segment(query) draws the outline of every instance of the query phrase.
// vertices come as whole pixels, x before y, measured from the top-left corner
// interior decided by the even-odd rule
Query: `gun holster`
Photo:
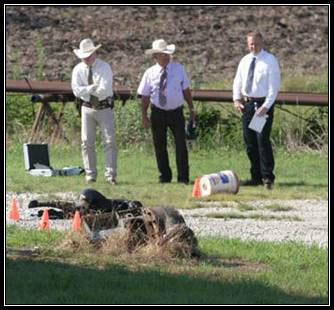
[[[82,100],[80,100],[77,96],[75,99],[75,105],[79,115],[80,118],[81,116],[81,112]]]

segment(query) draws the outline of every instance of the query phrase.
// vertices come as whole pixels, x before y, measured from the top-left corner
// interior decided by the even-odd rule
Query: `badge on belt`
[[[107,97],[105,100],[106,103],[108,107],[110,107],[112,110],[114,107],[114,102],[113,97]]]
[[[112,105],[113,101],[113,98],[112,97],[108,97],[107,96],[106,101],[108,105]]]

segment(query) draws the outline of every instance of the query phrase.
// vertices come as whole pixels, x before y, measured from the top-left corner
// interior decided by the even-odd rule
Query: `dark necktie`
[[[167,76],[167,72],[165,68],[164,68],[160,79],[159,90],[159,102],[161,106],[163,106],[165,105],[167,101],[166,96]]]
[[[249,68],[247,79],[246,86],[245,90],[246,90],[247,95],[249,95],[252,89],[253,80],[254,76],[254,72],[255,66],[256,57],[253,57],[252,61]]]
[[[90,65],[89,70],[88,81],[88,85],[92,85],[93,83],[93,75],[92,68]],[[90,102],[94,104],[97,104],[99,101],[98,97],[91,95],[90,98]]]

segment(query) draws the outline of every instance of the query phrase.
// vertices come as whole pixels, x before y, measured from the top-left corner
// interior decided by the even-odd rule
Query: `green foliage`
[[[16,129],[19,127],[24,128],[31,127],[34,121],[34,113],[35,107],[31,104],[29,96],[15,95],[6,95],[6,134],[19,134]]]
[[[274,122],[271,137],[275,146],[290,149],[302,147],[317,149],[327,148],[328,142],[328,108],[293,106],[282,109],[279,105],[275,109]],[[243,149],[241,118],[235,111],[232,105],[227,103],[218,104],[219,103],[195,103],[196,115],[196,131],[198,138],[190,143],[193,149],[206,149],[231,148],[239,150]],[[123,105],[117,101],[115,106],[116,124],[116,136],[119,148],[124,149],[134,147],[142,149],[151,148],[152,144],[151,131],[142,127],[141,108],[139,102],[132,100]],[[15,95],[6,95],[6,131],[7,139],[11,140],[27,142],[22,140],[27,139],[40,103],[32,104],[29,96]],[[79,144],[81,123],[79,115],[73,103],[67,103],[63,112],[62,123],[66,134],[72,144]],[[53,131],[52,127],[46,116],[43,125],[44,137],[46,141]],[[57,116],[63,107],[61,103],[54,104],[50,103]],[[168,140],[169,146],[173,146],[173,139],[170,131]],[[185,107],[185,119],[189,119],[188,109]],[[102,143],[101,135],[98,135],[98,144]]]
[[[283,146],[287,149],[290,150],[302,148],[309,148],[319,150],[326,150],[328,145],[328,107],[321,107],[323,108],[313,107],[291,106],[287,108],[282,108],[278,105],[275,109],[275,113],[273,127],[271,137],[275,146]]]
[[[328,108],[323,108],[296,106],[281,107],[277,106],[275,110],[275,114],[271,137],[275,147],[283,147],[289,150],[299,148],[309,148],[328,151]],[[243,149],[241,118],[231,103],[195,102],[197,139],[188,143],[193,150],[203,149],[212,150],[210,149],[229,148],[239,150]],[[120,149],[126,149],[132,147],[143,149],[152,149],[151,131],[143,128],[142,123],[140,101],[135,97],[123,104],[117,100],[115,105],[116,123],[116,138]],[[23,141],[28,139],[28,135],[34,122],[34,114],[40,104],[31,105],[29,96],[6,94],[6,137],[8,141]],[[328,76],[325,72],[318,76],[283,76],[281,91],[297,91],[328,92]],[[65,108],[62,122],[66,135],[72,144],[79,144],[81,122],[73,103],[68,103]],[[36,45],[38,60],[38,71],[42,78],[44,59],[44,51],[43,42],[39,41]],[[45,142],[52,133],[53,129],[46,118],[43,124]],[[225,85],[231,85],[225,80],[223,84],[217,81],[210,85],[205,85],[207,89],[221,88]],[[60,113],[62,107],[61,104],[50,104],[56,113]],[[174,145],[171,132],[167,141],[170,147]],[[186,119],[190,119],[187,106],[184,110]],[[98,144],[101,145],[102,139],[98,134]]]
[[[201,109],[199,113],[197,113],[196,124],[196,129],[200,141],[204,141],[206,139],[210,138],[214,138],[214,134],[216,133],[217,129],[220,119],[220,112],[210,107],[203,104],[201,104]],[[211,140],[210,143],[212,139],[208,139]]]
[[[313,111],[306,121],[305,128],[306,128],[303,136],[302,137],[302,143],[314,148],[317,148],[319,144],[323,143],[328,144],[328,108],[318,108]]]
[[[239,149],[239,145],[244,145],[239,143],[241,136],[241,120],[229,109],[222,110],[221,105],[210,103],[200,103],[200,108],[196,112],[196,130],[198,137],[198,141],[195,142],[199,148],[214,149],[218,147],[233,148]]]
[[[131,147],[141,148],[152,143],[152,139],[150,134],[150,130],[147,130],[142,127],[141,106],[136,102],[130,101],[132,102],[127,102],[123,107],[120,102],[116,103],[115,114],[116,112],[116,137],[119,147],[125,149]]]
[[[279,105],[275,109],[274,122],[271,137],[275,146],[290,149],[302,147],[317,149],[327,148],[328,142],[328,108],[293,106],[282,109]],[[241,118],[235,111],[232,105],[227,103],[195,103],[196,115],[196,131],[198,138],[190,143],[193,149],[206,149],[231,148],[239,150],[243,149]],[[116,124],[116,136],[119,148],[126,149],[130,147],[143,148],[151,148],[152,144],[151,131],[142,127],[141,108],[139,102],[132,100],[123,105],[117,101],[115,106]],[[27,142],[22,140],[27,139],[40,103],[32,104],[29,96],[15,95],[6,95],[6,131],[7,139],[11,140]],[[62,123],[66,134],[72,144],[79,144],[81,123],[79,115],[73,103],[67,103],[63,112]],[[46,141],[53,131],[52,127],[46,116],[43,125],[44,137]],[[63,107],[61,103],[54,104],[50,103],[57,116]],[[169,146],[173,146],[173,139],[170,131],[168,140]],[[185,119],[189,119],[188,109],[185,107]],[[101,135],[98,135],[98,144],[102,143]]]

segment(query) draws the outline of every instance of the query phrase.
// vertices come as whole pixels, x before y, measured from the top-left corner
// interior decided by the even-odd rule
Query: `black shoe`
[[[263,182],[265,186],[268,190],[271,190],[273,187],[274,181],[269,179],[263,179]]]
[[[250,179],[252,180],[241,181],[241,185],[244,186],[254,186],[263,185],[263,184],[262,180],[256,180]]]

